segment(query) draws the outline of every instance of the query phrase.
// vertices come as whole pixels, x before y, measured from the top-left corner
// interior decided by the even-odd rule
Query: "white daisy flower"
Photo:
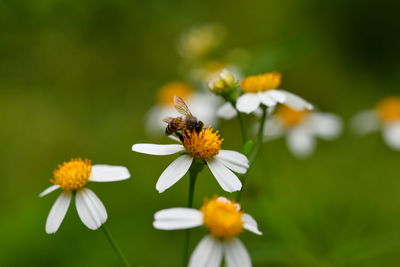
[[[385,142],[388,146],[394,150],[400,151],[400,97],[387,97],[380,101],[374,109],[361,111],[353,117],[351,121],[351,125],[354,131],[355,132],[361,135],[367,134],[376,131],[381,130]]]
[[[180,96],[191,108],[192,112],[202,118],[202,121],[208,125],[216,125],[217,122],[216,111],[219,101],[217,97],[211,94],[205,93],[195,93],[193,87],[188,83],[180,81],[176,81],[168,83],[159,89],[157,100],[158,103],[149,110],[146,120],[147,125],[146,126],[148,133],[153,134],[164,132],[166,125],[162,120],[166,117],[177,117],[178,115],[173,102],[174,96]]]
[[[268,107],[273,107],[280,103],[284,103],[294,109],[299,110],[307,109],[310,110],[314,107],[308,102],[296,95],[281,89],[277,89],[281,82],[281,74],[276,72],[271,72],[247,77],[242,80],[240,85],[244,94],[237,98],[236,107],[240,112],[249,114],[255,112],[260,106],[262,104]],[[226,103],[217,111],[217,115],[223,118],[229,119],[235,116],[234,110],[230,103]]]
[[[192,132],[187,132],[187,134],[183,134],[183,142],[180,144],[168,144],[164,145],[158,144],[137,144],[133,145],[132,150],[141,153],[153,155],[168,155],[178,153],[182,154],[166,168],[159,178],[155,188],[160,192],[163,192],[181,179],[189,169],[194,160],[199,160],[205,163],[209,168],[222,188],[226,191],[230,192],[239,191],[242,185],[239,179],[232,171],[242,174],[246,172],[249,166],[249,162],[245,155],[238,152],[230,150],[221,150],[222,140],[217,132],[211,127],[203,128],[200,133]]]
[[[249,215],[240,210],[240,205],[223,197],[215,197],[210,200],[206,200],[200,210],[189,208],[174,208],[158,211],[154,216],[153,226],[157,229],[164,230],[173,230],[193,228],[203,225],[207,227],[210,233],[203,238],[195,249],[190,258],[189,267],[219,267],[223,257],[228,267],[248,267],[252,266],[250,257],[248,252],[242,243],[236,236],[246,229],[258,235],[263,235],[258,229],[257,222]]]
[[[311,155],[314,150],[316,145],[315,141],[316,137],[327,140],[332,140],[339,136],[342,131],[342,122],[340,118],[334,114],[321,112],[303,110],[301,111],[295,110],[285,105],[280,105],[275,112],[266,122],[264,128],[265,139],[266,141],[285,135],[287,144],[293,154],[298,157],[303,158]]]
[[[99,228],[107,219],[107,213],[103,204],[93,191],[85,187],[89,181],[94,182],[110,182],[124,180],[130,178],[130,174],[127,168],[121,166],[99,165],[91,165],[91,160],[73,159],[60,165],[53,173],[54,179],[49,180],[54,184],[39,194],[40,198],[60,188],[64,190],[57,199],[53,205],[47,218],[45,230],[49,234],[55,233],[61,224],[69,207],[72,197],[75,196],[75,203],[79,217],[84,224],[90,229],[94,230]]]

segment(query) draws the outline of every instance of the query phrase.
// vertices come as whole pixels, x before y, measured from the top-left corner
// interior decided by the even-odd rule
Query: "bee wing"
[[[177,111],[181,114],[186,116],[190,116],[192,115],[189,109],[183,100],[178,96],[174,96],[174,105]]]
[[[175,119],[172,117],[166,117],[162,120],[164,121],[162,122],[169,123]]]

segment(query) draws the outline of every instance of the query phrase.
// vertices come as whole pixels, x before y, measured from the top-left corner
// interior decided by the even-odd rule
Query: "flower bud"
[[[236,80],[232,73],[225,69],[219,74],[219,78],[215,80],[210,82],[208,85],[210,90],[214,93],[219,94],[233,90],[236,86]]]
[[[223,69],[219,75],[222,80],[229,86],[227,87],[234,87],[235,83],[236,85],[236,80],[232,73],[226,69]]]

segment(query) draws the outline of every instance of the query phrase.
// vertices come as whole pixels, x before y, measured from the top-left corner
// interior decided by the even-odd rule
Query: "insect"
[[[180,117],[167,117],[162,120],[168,124],[165,130],[166,135],[170,135],[174,133],[178,136],[181,141],[183,141],[182,131],[187,135],[186,131],[199,133],[203,129],[204,123],[200,121],[198,121],[196,117],[192,115],[189,109],[183,100],[180,97],[176,96],[174,98],[174,105],[177,111],[181,114],[185,116],[184,118]]]

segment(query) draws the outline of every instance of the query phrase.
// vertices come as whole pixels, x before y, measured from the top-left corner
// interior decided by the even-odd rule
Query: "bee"
[[[166,135],[168,136],[174,133],[178,136],[181,141],[183,141],[182,131],[187,136],[187,131],[192,132],[194,131],[199,134],[203,128],[204,124],[202,121],[198,121],[196,117],[192,115],[189,109],[183,100],[180,97],[176,96],[174,98],[174,105],[177,111],[186,117],[167,117],[162,120],[168,124],[165,130]]]

